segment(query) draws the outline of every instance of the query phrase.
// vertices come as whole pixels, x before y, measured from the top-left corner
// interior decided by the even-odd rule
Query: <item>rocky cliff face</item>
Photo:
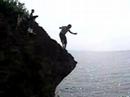
[[[30,25],[27,19],[23,19],[19,26],[16,25],[17,19],[17,18],[7,16],[2,13],[0,13],[0,97],[54,97],[54,94],[56,87],[63,79],[65,77],[75,68],[77,62],[74,59],[67,51],[68,50],[62,49],[62,48],[57,42],[49,37],[45,30],[41,27],[34,21]],[[28,32],[28,25],[33,29],[33,33]]]

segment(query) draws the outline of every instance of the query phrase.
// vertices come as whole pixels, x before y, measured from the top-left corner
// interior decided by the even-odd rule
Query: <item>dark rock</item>
[[[75,68],[77,62],[74,59],[67,51],[68,50],[62,49],[62,48],[57,42],[49,37],[45,30],[41,27],[40,27],[34,20],[30,26],[27,19],[23,19],[23,20],[17,28],[16,21],[10,23],[11,18],[13,21],[12,17],[6,17],[4,14],[0,13],[0,97],[54,97],[55,90],[57,86],[63,79],[65,77]],[[30,33],[26,30],[28,29],[28,25],[33,29],[33,33]]]

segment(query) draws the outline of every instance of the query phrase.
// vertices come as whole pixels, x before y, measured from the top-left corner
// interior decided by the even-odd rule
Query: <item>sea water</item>
[[[57,88],[56,93],[56,95],[58,95],[61,97],[130,97],[130,51],[126,51],[108,52],[85,52],[81,51],[79,52],[71,52],[72,54],[78,62],[78,63],[75,69],[61,82]]]

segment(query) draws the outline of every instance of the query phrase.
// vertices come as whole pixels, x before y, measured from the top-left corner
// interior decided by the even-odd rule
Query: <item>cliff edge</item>
[[[57,42],[49,37],[47,33],[43,28],[39,26],[37,22],[34,21],[30,23],[28,20],[28,15],[25,15],[19,25],[17,24],[18,20],[17,21],[19,13],[14,13],[13,9],[11,9],[7,12],[8,10],[3,9],[3,8],[0,4],[0,97],[54,97],[55,94],[55,90],[57,86],[63,79],[65,77],[75,68],[77,62],[74,59],[72,55],[67,52],[67,50],[63,49]],[[28,29],[30,26],[33,31],[34,32],[29,32]],[[0,3],[5,0],[1,0]],[[3,6],[6,8],[7,6],[8,5]]]

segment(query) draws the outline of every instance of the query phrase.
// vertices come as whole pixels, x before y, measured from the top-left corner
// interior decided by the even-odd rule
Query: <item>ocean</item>
[[[75,69],[58,85],[56,91],[56,95],[59,95],[59,97],[130,97],[130,51],[126,51],[100,52],[94,52],[76,51],[71,51],[70,53],[73,55],[78,62],[78,63]]]

